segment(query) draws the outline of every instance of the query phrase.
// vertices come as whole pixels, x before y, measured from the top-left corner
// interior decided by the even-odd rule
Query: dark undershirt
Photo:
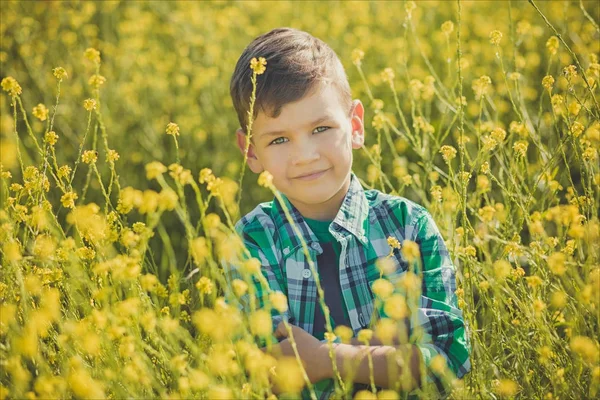
[[[321,286],[324,292],[324,296],[325,304],[329,307],[332,329],[340,325],[351,326],[342,294],[339,276],[339,257],[341,250],[341,246],[329,231],[330,221],[321,221],[305,218],[305,220],[317,238],[323,250],[322,254],[317,256],[317,268],[319,275]],[[318,298],[315,305],[315,314],[314,321],[313,336],[320,340],[323,340],[326,329],[325,317]]]

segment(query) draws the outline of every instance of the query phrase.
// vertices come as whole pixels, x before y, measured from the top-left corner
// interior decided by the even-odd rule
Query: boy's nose
[[[304,141],[298,144],[294,149],[293,159],[293,163],[297,165],[301,165],[311,163],[319,159],[320,158],[319,149],[316,144],[309,140],[310,141]]]

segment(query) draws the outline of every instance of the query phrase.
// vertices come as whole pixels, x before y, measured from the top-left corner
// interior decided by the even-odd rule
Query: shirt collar
[[[355,236],[359,241],[365,245],[368,243],[366,235],[367,221],[369,209],[368,204],[363,188],[355,174],[351,173],[349,189],[346,194],[338,212],[332,223],[334,231],[341,233],[344,230]],[[281,241],[281,246],[284,250],[284,257],[288,255],[291,250],[301,246],[300,240],[297,236],[292,226],[286,217],[285,212],[276,197],[273,201],[272,214],[271,216],[279,232],[279,236]],[[289,211],[292,220],[308,244],[319,241],[312,232],[299,211],[294,207],[286,196],[282,194],[281,195],[286,207]],[[317,250],[320,254],[322,250],[316,246],[312,248]],[[288,249],[288,254],[285,253],[285,249]]]

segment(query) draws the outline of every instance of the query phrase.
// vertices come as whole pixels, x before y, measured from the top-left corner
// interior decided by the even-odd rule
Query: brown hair
[[[276,119],[284,105],[301,99],[318,83],[332,84],[336,88],[343,106],[350,112],[352,101],[348,80],[343,67],[337,55],[326,43],[303,31],[290,28],[276,28],[254,39],[245,49],[237,62],[230,84],[230,93],[242,130],[246,133],[250,101],[252,90],[250,62],[252,58],[264,57],[267,61],[266,70],[262,75],[257,76],[256,100],[254,110],[254,117],[261,111]]]

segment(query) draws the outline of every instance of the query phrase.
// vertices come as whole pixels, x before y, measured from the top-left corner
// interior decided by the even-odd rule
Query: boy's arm
[[[412,240],[419,244],[422,269],[422,291],[416,315],[411,320],[413,330],[422,330],[423,336],[415,345],[419,347],[426,369],[425,381],[435,383],[438,389],[443,392],[444,383],[440,380],[439,373],[444,370],[448,370],[459,379],[470,370],[470,348],[462,312],[458,307],[456,293],[456,286],[455,267],[452,262],[447,248],[438,228],[429,212],[424,211],[416,221]]]
[[[420,386],[421,378],[421,363],[422,357],[417,346],[410,344],[397,346],[377,345],[365,345],[354,342],[350,344],[334,344],[336,363],[341,376],[344,380],[351,374],[355,383],[372,384],[371,375],[376,386],[386,389],[391,388],[399,388],[408,393]],[[328,369],[327,373],[328,377],[333,377],[333,369]],[[404,359],[402,363],[397,362]]]
[[[246,254],[238,264],[245,263],[249,258],[254,258],[260,261],[260,272],[248,278],[248,273],[241,272],[244,268],[239,265],[234,265],[227,263],[225,270],[230,293],[233,292],[232,284],[234,279],[239,279],[249,281],[250,285],[248,292],[239,299],[239,307],[243,312],[248,313],[252,311],[250,306],[252,297],[257,310],[263,307],[269,293],[280,291],[287,295],[286,291],[280,286],[281,274],[279,268],[278,261],[271,247],[267,236],[255,238],[248,235],[244,230],[245,227],[236,226],[237,233],[243,238],[244,247],[248,250],[249,256]],[[271,309],[273,332],[279,323],[284,319],[288,319],[288,312],[280,313],[273,309]],[[250,228],[256,229],[254,225]]]
[[[353,340],[351,344],[343,344],[333,343],[334,356],[338,370],[343,380],[352,376],[354,383],[371,384],[371,371],[373,371],[373,380],[375,385],[384,388],[394,388],[398,382],[402,382],[400,389],[408,392],[419,386],[421,356],[417,347],[413,345],[385,346],[377,343],[376,339],[368,346]],[[328,344],[321,342],[302,329],[296,326],[291,326],[292,332],[298,353],[303,362],[308,377],[312,384],[334,376],[333,366],[330,357]],[[287,331],[283,323],[280,323],[275,332],[276,337],[283,340],[272,349],[276,356],[295,357]],[[406,362],[399,363],[398,359]]]
[[[445,369],[460,379],[470,370],[469,347],[462,312],[458,307],[455,293],[456,289],[455,268],[450,259],[446,245],[431,215],[426,211],[417,217],[411,239],[420,245],[422,272],[422,291],[416,315],[412,319],[412,330],[421,329],[423,334],[420,340],[413,344],[400,345],[396,340],[395,346],[385,346],[375,337],[369,342],[370,346],[365,346],[355,339],[349,344],[335,344],[337,364],[342,376],[345,377],[344,359],[355,359],[362,357],[354,378],[355,382],[370,384],[370,370],[368,360],[363,354],[371,353],[375,384],[385,388],[392,387],[399,378],[405,386],[407,382],[403,376],[412,376],[412,381],[406,386],[401,387],[405,390],[411,390],[421,385],[421,379],[435,383],[440,392],[444,391],[444,384],[437,374]],[[389,362],[389,358],[402,354],[409,361],[395,370],[388,367],[395,364]],[[424,362],[426,376],[421,376],[421,366]],[[333,372],[330,368],[327,372],[328,377],[332,376]],[[409,367],[410,375],[405,374]],[[432,369],[432,360],[435,364]]]

